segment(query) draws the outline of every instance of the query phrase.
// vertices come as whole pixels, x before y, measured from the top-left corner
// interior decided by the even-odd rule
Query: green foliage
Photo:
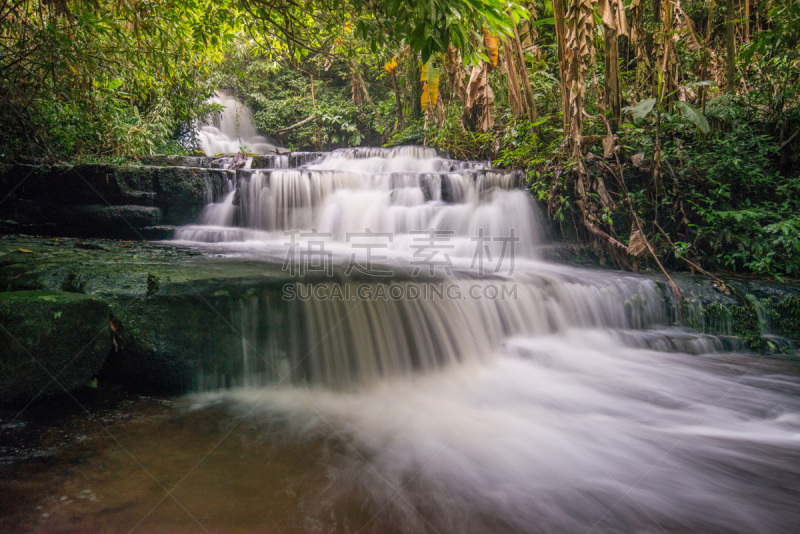
[[[390,147],[394,146],[411,145],[425,145],[427,140],[426,136],[425,121],[422,119],[407,120],[405,127],[394,132],[392,136],[387,141],[385,145]]]
[[[15,2],[0,12],[0,31],[5,43],[0,49],[0,118],[8,127],[0,131],[0,151],[6,155],[78,159],[85,156],[137,154],[152,152],[177,140],[188,140],[195,120],[211,110],[203,103],[214,90],[204,81],[210,68],[221,59],[224,47],[231,42],[236,28],[235,13],[228,2],[204,5],[187,0],[158,0],[144,4],[129,2],[86,2],[74,0],[62,2]]]
[[[691,244],[683,247],[684,255],[689,255],[689,248],[712,264],[729,270],[746,270],[764,274],[796,276],[800,274],[800,176],[782,176],[778,163],[778,144],[772,136],[759,129],[758,125],[740,120],[733,123],[728,130],[717,129],[707,137],[702,137],[687,129],[683,122],[665,123],[664,157],[674,175],[675,187],[666,187],[661,204],[667,208],[681,201],[688,212],[692,236]],[[722,112],[716,105],[708,105],[709,117],[732,114],[730,108]],[[680,221],[673,219],[671,224],[677,225]]]
[[[217,82],[231,90],[253,109],[256,128],[270,135],[313,116],[313,120],[287,132],[278,138],[286,147],[297,150],[329,150],[335,148],[357,146],[369,139],[375,144],[381,144],[381,122],[390,122],[393,111],[391,95],[386,89],[375,83],[374,74],[381,71],[364,69],[365,74],[373,74],[366,81],[372,99],[377,101],[378,111],[382,118],[380,122],[366,102],[356,106],[352,97],[352,67],[342,62],[336,61],[325,71],[320,64],[312,60],[306,61],[299,70],[268,59],[244,57],[225,66],[217,78]],[[314,95],[312,100],[312,82]]]
[[[242,0],[241,4],[248,17],[249,35],[256,35],[260,45],[270,49],[277,56],[291,56],[295,61],[317,53],[328,54],[338,46],[347,46],[347,41],[352,38],[363,43],[365,50],[377,55],[386,45],[409,45],[414,52],[420,53],[424,64],[433,54],[446,52],[450,43],[462,50],[473,60],[477,60],[475,43],[480,41],[480,31],[484,26],[494,33],[511,33],[510,20],[507,14],[510,10],[517,21],[529,15],[517,1],[489,0],[392,0],[377,2],[361,0],[321,0],[305,3]]]
[[[653,109],[656,103],[656,98],[651,98],[643,100],[634,106],[626,108],[622,111],[629,111],[633,117],[637,120],[643,120]]]
[[[684,118],[695,124],[702,133],[706,134],[710,132],[710,127],[703,113],[686,102],[682,101],[679,101],[674,104],[681,112]]]
[[[468,53],[471,61],[477,61],[475,43],[482,43],[481,28],[486,27],[493,33],[511,33],[510,22],[507,12],[512,10],[516,21],[528,14],[518,3],[499,0],[483,0],[479,2],[471,0],[393,0],[385,2],[366,2],[359,0],[351,0],[354,11],[361,16],[355,23],[356,32],[359,37],[372,44],[371,52],[378,52],[379,44],[387,39],[396,44],[404,42],[421,53],[422,62],[426,63],[433,54],[446,52],[449,44]]]

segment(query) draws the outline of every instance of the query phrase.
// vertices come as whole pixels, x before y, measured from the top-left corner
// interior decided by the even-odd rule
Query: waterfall
[[[307,157],[288,156],[286,160],[276,161],[273,169],[242,169],[237,174],[236,195],[222,200],[216,208],[205,210],[197,224],[177,229],[176,240],[207,242],[251,240],[281,246],[286,240],[286,232],[296,230],[318,233],[314,238],[335,244],[347,244],[348,234],[369,232],[392,234],[391,249],[408,251],[418,233],[433,229],[452,244],[455,256],[467,256],[474,248],[472,239],[483,234],[487,239],[486,248],[497,257],[503,247],[501,238],[514,236],[515,254],[531,258],[540,239],[536,214],[528,194],[518,189],[521,173],[494,169],[487,163],[461,162],[439,157],[434,149],[422,147],[402,147],[394,149],[344,149],[322,156],[312,153]],[[298,168],[282,168],[292,160],[303,163]],[[253,231],[229,231],[233,227]]]
[[[683,324],[670,286],[653,276],[551,264],[538,257],[543,233],[537,212],[517,173],[494,169],[487,163],[453,161],[426,147],[348,149],[326,154],[292,154],[267,169],[240,169],[228,194],[205,209],[197,223],[177,230],[178,241],[262,265],[269,288],[244,292],[227,320],[242,340],[226,358],[214,354],[198,368],[196,406],[220,405],[234,417],[245,419],[265,435],[287,435],[290,443],[322,443],[329,482],[325,491],[308,502],[337,503],[340,490],[355,500],[330,505],[335,510],[364,510],[372,531],[419,532],[794,532],[799,524],[797,452],[800,448],[800,382],[789,363],[729,351],[744,344],[737,337],[702,334],[683,325],[703,323],[702,307],[687,299]],[[333,517],[323,505],[318,517]]]
[[[221,153],[234,153],[242,151],[260,154],[275,152],[278,147],[266,137],[259,135],[254,125],[254,118],[251,110],[233,97],[223,92],[220,92],[209,101],[224,106],[221,115],[209,124],[205,123],[198,124],[198,137],[201,147],[207,156],[211,156]]]
[[[176,240],[213,246],[237,254],[253,254],[283,268],[286,279],[282,295],[252,296],[240,319],[245,363],[222,372],[211,364],[198,380],[198,389],[213,389],[223,385],[218,376],[225,375],[226,384],[253,385],[281,382],[315,384],[342,391],[361,390],[387,380],[429,373],[450,366],[487,364],[514,339],[559,336],[568,333],[601,328],[624,346],[694,353],[718,352],[723,346],[717,337],[692,334],[675,327],[677,307],[670,291],[651,278],[570,268],[539,261],[536,249],[543,243],[540,221],[530,196],[520,188],[520,173],[494,169],[489,163],[454,161],[424,147],[342,149],[327,154],[305,153],[274,160],[270,169],[240,169],[227,195],[205,207],[196,224],[177,229]],[[286,336],[286,329],[303,335]]]

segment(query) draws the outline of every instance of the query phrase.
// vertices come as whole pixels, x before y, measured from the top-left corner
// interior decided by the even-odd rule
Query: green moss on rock
[[[41,291],[0,292],[0,404],[26,403],[40,396],[49,396],[73,390],[85,384],[100,370],[112,348],[110,325],[111,311],[108,305],[97,299],[77,293]]]
[[[773,298],[767,299],[766,310],[767,308],[767,316],[771,329],[777,334],[791,339],[800,344],[800,295],[795,296],[786,298]]]

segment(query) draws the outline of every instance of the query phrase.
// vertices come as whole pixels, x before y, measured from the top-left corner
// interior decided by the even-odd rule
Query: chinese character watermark
[[[290,237],[290,241],[283,243],[289,247],[282,269],[293,276],[303,276],[309,272],[322,272],[331,277],[333,273],[333,262],[332,251],[326,250],[324,238],[331,238],[334,234],[317,232],[316,228],[312,228],[310,232],[303,232],[299,230],[284,231],[285,236]],[[296,239],[307,239],[305,249],[301,249],[301,244]]]
[[[454,231],[440,231],[430,228],[426,231],[415,231],[410,233],[415,236],[411,246],[414,251],[414,259],[408,263],[415,268],[414,269],[411,276],[418,276],[423,267],[427,267],[429,276],[435,276],[436,272],[436,267],[442,267],[445,274],[452,277],[452,262],[449,254],[442,251],[455,248],[450,242],[450,238],[454,235]],[[441,253],[441,258],[437,256]]]
[[[345,271],[345,276],[350,276],[354,271],[368,276],[389,277],[394,275],[394,271],[380,269],[372,263],[376,261],[387,260],[387,256],[373,254],[373,249],[388,249],[389,243],[393,242],[394,237],[392,233],[373,233],[370,229],[366,229],[363,233],[346,233],[346,241],[351,244],[352,248],[365,250],[366,253],[362,263],[355,252],[351,254],[349,263]]]
[[[408,266],[412,269],[411,276],[453,276],[453,257],[466,261],[469,257],[464,249],[467,236],[457,236],[453,230],[438,230],[431,228],[423,231],[414,231],[403,235],[411,236],[411,242],[400,240],[398,247],[408,246]],[[283,244],[287,247],[283,270],[294,276],[303,276],[308,273],[321,273],[332,277],[334,261],[333,251],[326,248],[326,244],[333,240],[333,234],[329,232],[320,232],[314,227],[310,231],[294,230],[283,232],[289,240]],[[344,243],[352,250],[343,275],[348,276],[355,274],[374,277],[393,277],[395,273],[386,267],[389,262],[388,250],[396,243],[395,235],[389,232],[374,232],[367,227],[363,232],[348,232],[344,242],[335,243],[337,252]],[[483,227],[477,229],[477,235],[469,236],[469,242],[474,243],[469,268],[482,277],[487,272],[510,275],[514,273],[516,245],[521,240],[512,227],[507,235],[489,235]]]

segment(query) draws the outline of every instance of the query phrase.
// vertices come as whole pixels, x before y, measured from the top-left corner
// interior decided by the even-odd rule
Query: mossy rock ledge
[[[0,293],[0,394],[0,403],[7,405],[24,404],[40,397],[65,393],[85,385],[99,372],[113,346],[112,333],[110,328],[111,310],[107,304],[93,297],[77,293],[48,291],[13,291]]]
[[[0,233],[21,232],[44,235],[84,237],[103,237],[125,239],[160,239],[172,234],[166,227],[194,222],[204,206],[210,202],[220,200],[236,177],[236,172],[223,169],[163,166],[92,164],[43,166],[17,164],[13,165],[0,165],[0,198],[6,198],[0,206]]]

